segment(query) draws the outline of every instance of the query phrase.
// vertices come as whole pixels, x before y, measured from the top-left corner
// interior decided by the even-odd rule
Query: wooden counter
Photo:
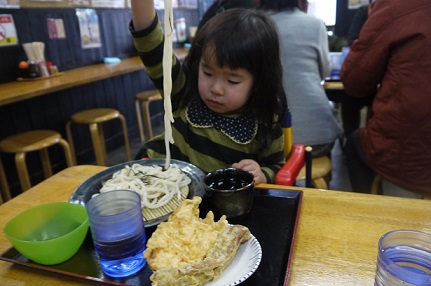
[[[143,69],[143,65],[139,57],[137,56],[131,58],[123,59],[120,63],[114,64],[107,64],[101,63],[69,70],[65,71],[63,75],[44,79],[40,79],[29,81],[19,81],[0,84],[0,106],[24,100],[62,90],[121,75],[123,74],[135,72]],[[183,59],[189,50],[185,48],[184,48],[174,50],[179,59]]]
[[[373,285],[377,253],[377,244],[380,236],[391,230],[398,229],[413,229],[431,233],[431,201],[362,194],[314,189],[308,189],[270,185],[261,185],[257,187],[303,190],[303,197],[292,262],[289,285]],[[7,221],[27,208],[46,202],[67,201],[75,188],[84,180],[94,174],[105,169],[106,167],[81,165],[66,169],[6,203],[0,207],[0,225],[2,229]],[[98,285],[98,283],[20,266],[0,260],[0,280],[2,285]],[[4,251],[11,246],[1,231],[0,236],[0,252]]]
[[[326,81],[325,80],[324,85],[325,90],[339,90],[343,91],[344,89],[343,83],[340,81]]]

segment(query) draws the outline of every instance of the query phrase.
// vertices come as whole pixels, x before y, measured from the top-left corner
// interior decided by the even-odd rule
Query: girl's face
[[[199,68],[198,87],[200,97],[209,109],[217,113],[224,114],[228,114],[239,110],[244,107],[250,97],[253,83],[253,75],[244,69],[239,69],[233,70],[227,67],[220,67],[212,60],[205,60],[211,57],[201,57]]]

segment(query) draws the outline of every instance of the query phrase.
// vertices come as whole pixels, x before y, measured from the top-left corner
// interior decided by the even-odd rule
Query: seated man
[[[426,0],[378,0],[375,4],[356,41],[352,45],[341,70],[341,79],[348,96],[364,97],[376,94],[372,103],[373,114],[367,122],[365,127],[354,132],[349,138],[345,149],[351,183],[354,191],[366,193],[370,192],[372,182],[376,174],[396,185],[417,193],[431,194],[431,107],[429,103],[431,98],[431,54],[428,49],[431,38],[431,29],[427,28],[431,25],[431,2]]]

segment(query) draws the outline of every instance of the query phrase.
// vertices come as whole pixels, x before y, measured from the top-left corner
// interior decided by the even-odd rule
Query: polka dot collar
[[[188,107],[186,111],[187,120],[193,127],[200,128],[208,128],[213,127],[219,130],[235,142],[241,144],[246,144],[250,143],[257,133],[257,121],[254,115],[248,114],[232,117],[223,116],[211,110],[200,101],[194,101]]]

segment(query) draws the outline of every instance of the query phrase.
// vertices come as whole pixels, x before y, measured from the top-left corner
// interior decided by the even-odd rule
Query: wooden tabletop
[[[125,59],[122,59],[120,63],[112,64],[107,64],[101,63],[64,71],[61,75],[48,78],[40,78],[35,80],[11,82],[0,84],[0,106],[20,101],[66,89],[93,82],[141,70],[144,68],[142,62],[138,56]],[[183,59],[189,50],[185,48],[175,49],[175,53],[179,59]]]
[[[431,233],[431,201],[361,194],[313,189],[308,189],[270,185],[261,185],[258,187],[303,190],[303,197],[292,262],[290,277],[290,285],[373,285],[378,241],[382,234],[395,229],[413,229]],[[106,167],[81,165],[66,169],[32,188],[26,192],[0,206],[0,226],[2,230],[7,221],[27,208],[46,202],[67,201],[75,188],[87,178],[104,169]],[[98,283],[32,269],[0,260],[0,280],[2,285],[97,285]],[[0,253],[12,247],[1,231],[0,236]]]

